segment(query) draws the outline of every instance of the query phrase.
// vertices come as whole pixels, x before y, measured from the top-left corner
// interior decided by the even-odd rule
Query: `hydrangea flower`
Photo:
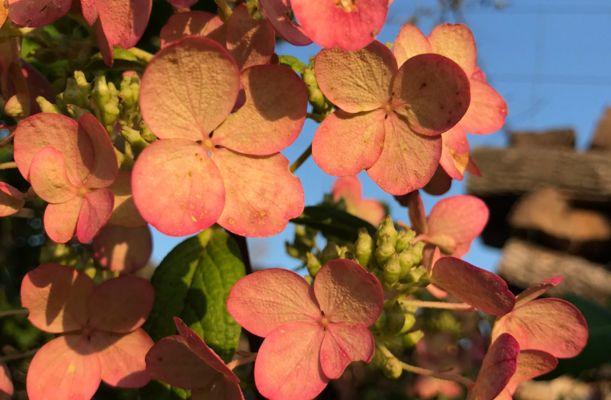
[[[488,400],[495,399],[503,390],[511,380],[516,371],[520,349],[518,342],[510,334],[503,334],[493,341],[483,361],[474,385],[469,390],[467,400]]]
[[[144,219],[164,233],[177,236],[195,233],[217,222],[229,231],[246,236],[267,236],[280,232],[291,219],[303,211],[304,197],[300,181],[289,171],[287,159],[278,152],[293,142],[303,126],[307,104],[307,94],[304,84],[290,68],[279,65],[261,65],[248,68],[240,74],[238,66],[232,56],[217,43],[209,39],[191,36],[169,45],[160,51],[149,64],[142,79],[140,104],[144,121],[159,140],[148,146],[137,159],[132,176],[132,188],[135,203]],[[245,99],[242,105],[232,113],[242,87]]]
[[[333,199],[336,201],[344,200],[346,207],[346,211],[367,221],[375,226],[379,225],[385,216],[386,212],[382,204],[378,201],[371,199],[362,199],[362,186],[357,176],[345,176],[337,179],[332,189]]]
[[[4,217],[8,216],[13,215],[22,209],[25,204],[25,194],[20,191],[9,184],[4,182],[0,182],[0,217]]]
[[[512,400],[515,392],[520,384],[550,372],[555,369],[558,363],[556,358],[549,354],[541,351],[526,350],[519,353],[517,359],[516,371],[512,376],[509,381],[495,400]]]
[[[46,332],[61,335],[48,342],[36,353],[29,366],[27,377],[27,392],[31,400],[91,399],[102,381],[112,386],[127,388],[143,387],[150,379],[146,371],[145,356],[154,343],[141,327],[153,306],[153,287],[146,280],[129,276],[112,279],[96,286],[88,276],[71,268],[56,264],[44,264],[26,274],[21,287],[22,306],[28,309],[30,322],[36,327]]]
[[[180,319],[173,318],[179,334],[163,338],[152,347],[146,357],[147,368],[152,377],[167,383],[173,386],[191,390],[191,400],[243,400],[244,398],[239,384],[240,380],[214,351],[192,330]]]
[[[0,364],[0,400],[8,400],[12,397],[14,393],[14,389],[13,384],[11,380],[10,373],[8,369],[5,364]]]
[[[456,62],[463,70],[469,79],[471,101],[468,109],[461,120],[454,127],[443,134],[443,148],[440,163],[448,175],[455,179],[462,179],[465,170],[475,168],[469,154],[469,146],[466,136],[467,132],[478,134],[490,134],[502,128],[507,114],[507,106],[501,95],[492,88],[487,82],[484,74],[477,66],[477,50],[473,34],[465,24],[443,24],[436,27],[427,38],[415,25],[406,24],[402,28],[394,44],[393,51],[399,66],[416,55],[433,53],[445,56]]]
[[[105,227],[101,229],[92,242],[93,256],[99,265],[112,271],[117,271],[123,273],[131,273],[146,266],[152,253],[152,236],[149,226],[140,215],[134,204],[131,189],[131,171],[120,171],[118,177],[110,188],[115,197],[114,208],[110,219]]]
[[[441,257],[434,265],[430,273],[430,282],[460,300],[489,315],[501,316],[511,312],[516,302],[515,297],[509,289],[507,283],[500,277],[493,273],[477,267],[455,257]]]
[[[176,8],[188,8],[192,6],[197,3],[198,0],[168,0],[169,3]]]
[[[359,50],[371,43],[380,31],[386,19],[390,0],[321,0],[317,1],[305,0],[289,0],[292,10],[305,35],[317,44],[325,48],[339,48],[350,51]]]
[[[580,311],[572,304],[562,299],[556,298],[537,298],[561,282],[561,278],[554,278],[526,290],[517,296],[517,300],[513,309],[495,322],[492,333],[493,339],[505,333],[509,333],[518,341],[522,350],[531,350],[545,352],[557,358],[572,358],[579,354],[585,346],[588,338],[588,329],[586,320]]]
[[[313,41],[306,35],[301,27],[293,21],[290,0],[259,0],[260,5],[263,13],[273,26],[278,34],[289,43],[298,46],[304,46],[309,44]]]
[[[424,54],[413,57],[398,67],[396,58],[387,47],[376,41],[365,48],[355,52],[348,52],[337,49],[325,49],[316,56],[314,67],[316,78],[322,92],[338,109],[327,117],[318,128],[313,141],[313,159],[327,173],[337,176],[355,175],[365,168],[371,178],[386,192],[397,195],[401,195],[423,187],[430,180],[437,168],[441,154],[441,133],[453,127],[463,116],[469,105],[469,80],[460,66],[449,58],[436,54]]]
[[[172,16],[160,32],[161,46],[164,47],[187,36],[201,36],[214,40],[226,48],[233,57],[241,70],[256,65],[261,65],[269,63],[275,51],[275,33],[271,24],[265,19],[256,20],[251,17],[245,5],[240,5],[234,9],[230,18],[224,23],[218,15],[202,11],[196,11],[177,13]]]
[[[76,236],[81,243],[89,243],[110,218],[113,206],[113,194],[108,188],[115,180],[118,170],[118,164],[112,143],[106,131],[99,121],[91,114],[85,113],[77,121],[59,114],[40,113],[20,121],[15,132],[14,143],[14,157],[21,174],[30,182],[35,193],[49,203],[44,213],[44,226],[49,237],[56,242],[64,243],[70,240],[76,232]]]
[[[272,269],[256,272],[241,279],[232,288],[227,301],[228,311],[240,325],[254,334],[265,338],[258,354],[255,365],[255,382],[262,395],[272,400],[288,399],[305,400],[314,398],[324,389],[330,380],[339,378],[351,362],[360,360],[370,362],[375,350],[374,338],[368,328],[377,320],[381,313],[384,299],[383,289],[379,281],[355,262],[350,260],[333,260],[324,265],[317,274],[312,288],[302,277],[292,272],[281,269]]]

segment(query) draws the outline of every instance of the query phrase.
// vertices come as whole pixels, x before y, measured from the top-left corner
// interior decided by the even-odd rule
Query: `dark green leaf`
[[[329,205],[319,205],[306,207],[302,215],[291,222],[301,224],[313,229],[319,230],[322,234],[328,238],[337,239],[348,242],[353,242],[357,239],[359,229],[364,228],[371,234],[375,234],[376,228],[366,221],[337,208]]]

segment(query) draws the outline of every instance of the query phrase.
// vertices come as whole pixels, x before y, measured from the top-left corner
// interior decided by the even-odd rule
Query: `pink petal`
[[[92,398],[100,385],[101,377],[100,363],[97,356],[86,339],[80,335],[66,335],[54,339],[47,343],[36,353],[29,366],[27,374],[27,390],[28,398],[32,400],[53,400],[80,399],[84,400]]]
[[[471,101],[468,110],[459,123],[468,132],[480,134],[487,134],[495,132],[503,127],[508,112],[506,103],[501,95],[487,83],[474,79],[470,79]]]
[[[109,224],[133,228],[146,225],[146,221],[141,216],[135,205],[132,194],[131,183],[131,171],[121,170],[112,186],[109,189],[114,193],[114,207]]]
[[[83,16],[87,23],[91,26],[93,26],[98,18],[98,12],[94,2],[97,0],[80,0],[81,10]]]
[[[214,14],[202,11],[191,11],[189,12],[182,12],[173,14],[161,30],[160,35],[161,47],[163,48],[170,44],[188,36],[194,35],[206,37],[215,41],[224,46],[226,41],[226,37],[225,26],[221,18]]]
[[[70,118],[59,114],[39,113],[20,121],[15,132],[14,143],[14,157],[20,172],[25,178],[29,179],[30,166],[35,156],[44,148],[50,146],[63,153],[67,171],[72,185],[80,185],[89,173],[89,167],[93,162],[93,151],[90,141],[79,133],[78,123]]]
[[[10,373],[8,369],[5,364],[0,364],[0,399],[9,400],[13,396],[14,392],[14,388],[11,380]]]
[[[517,342],[511,335],[503,334],[496,340],[491,345],[483,361],[474,386],[469,390],[468,400],[488,400],[493,399],[500,394],[516,371],[517,363],[517,358],[520,351],[520,348]]]
[[[371,168],[367,171],[370,177],[385,191],[391,194],[400,195],[419,189],[426,185],[436,171],[441,153],[441,137],[432,137],[422,136],[414,132],[404,120],[395,114],[390,114],[385,121],[385,134],[383,150],[380,156]]]
[[[412,227],[418,234],[426,233],[428,231],[428,227],[426,217],[426,213],[423,202],[422,198],[419,193],[419,191],[415,191],[406,195],[406,205],[408,208],[408,213]]]
[[[516,296],[516,307],[523,305],[539,297],[544,294],[551,289],[559,285],[563,280],[563,276],[557,276],[545,280],[535,285],[528,288]]]
[[[462,260],[452,257],[443,257],[436,262],[432,271],[431,282],[460,300],[490,315],[501,316],[511,311],[515,303],[515,298],[509,289],[506,282],[496,274],[476,267]]]
[[[331,323],[327,327],[320,351],[321,361],[321,367],[325,376],[329,379],[336,379],[340,378],[346,368],[351,362],[358,361],[370,362],[375,352],[375,340],[368,328],[356,325],[340,324]]]
[[[127,49],[136,46],[147,26],[151,12],[152,6],[152,0],[95,0],[97,11],[106,37],[109,43],[114,46],[118,46]]]
[[[291,44],[298,46],[304,46],[310,44],[311,40],[305,35],[300,27],[292,21],[290,17],[291,11],[289,0],[260,0],[259,2],[263,13],[273,26],[280,36]]]
[[[489,215],[489,211],[485,203],[477,197],[468,195],[459,195],[446,198],[436,203],[429,214],[428,221],[428,231],[427,236],[432,238],[436,236],[446,235],[454,240],[456,244],[456,249],[451,255],[457,257],[461,257],[465,252],[473,240],[480,235],[488,221]]]
[[[104,33],[101,22],[98,18],[93,25],[94,34],[95,32],[96,43],[100,51],[100,53],[104,62],[107,66],[112,67],[114,60],[114,46],[108,40]]]
[[[132,181],[133,199],[143,218],[163,233],[176,236],[192,234],[211,226],[220,217],[225,201],[225,190],[220,172],[201,146],[191,141],[180,139],[164,139],[149,145],[139,156],[132,172]]]
[[[537,350],[546,352],[558,358],[571,358],[579,354],[586,345],[588,337],[588,330],[587,323],[581,312],[573,305],[565,300],[554,298],[543,298],[534,300],[516,308],[510,313],[498,320],[495,324],[493,331],[493,337],[497,337],[505,332],[513,335],[520,344],[521,350]]]
[[[152,251],[152,236],[148,225],[133,228],[115,225],[106,225],[94,239],[92,246],[94,251],[93,256],[101,266],[110,270],[128,274],[136,271],[146,266],[150,258]]]
[[[87,188],[101,188],[110,186],[116,178],[118,173],[118,163],[113,144],[108,133],[101,123],[91,113],[85,113],[78,119],[79,127],[90,140],[94,154],[94,161],[86,181]]]
[[[337,47],[351,51],[361,49],[370,43],[379,32],[384,24],[388,10],[388,0],[366,0],[339,2],[332,0],[315,1],[307,0],[291,0],[292,9],[305,34],[322,47],[328,48]]]
[[[304,195],[300,180],[289,171],[289,162],[283,155],[278,154],[267,157],[250,157],[222,149],[214,152],[213,159],[221,174],[226,191],[225,206],[218,222],[224,228],[239,235],[251,237],[259,237],[275,235],[283,230],[291,219],[300,215],[304,207]]]
[[[234,10],[227,22],[227,48],[233,56],[241,70],[256,65],[268,64],[275,51],[275,32],[272,25],[265,19],[256,20],[251,17],[248,10],[245,5],[238,5]]]
[[[452,179],[461,180],[468,169],[470,164],[470,148],[466,132],[460,124],[442,134],[442,154],[440,160],[440,164],[444,170]]]
[[[149,282],[141,278],[127,275],[108,280],[95,287],[89,304],[90,316],[89,325],[99,330],[116,333],[128,333],[140,327],[146,320],[152,308],[154,297],[154,289]]]
[[[380,224],[385,215],[385,210],[382,204],[378,201],[366,199],[362,199],[361,194],[362,189],[361,184],[356,176],[348,176],[337,179],[333,188],[333,197],[336,202],[344,199],[346,206],[346,211],[365,220],[376,226]]]
[[[227,310],[240,325],[255,335],[265,337],[278,327],[294,322],[302,322],[313,323],[321,319],[321,312],[310,292],[310,287],[302,277],[290,271],[276,268],[256,272],[240,279],[232,288],[227,299]]]
[[[392,86],[394,100],[393,101],[393,109],[407,120],[412,130],[420,134],[434,136],[451,128],[459,122],[469,107],[470,101],[470,91],[469,80],[460,66],[448,58],[435,54],[422,54],[411,58],[402,65],[394,79]]]
[[[440,164],[434,174],[430,181],[422,188],[423,191],[434,196],[440,196],[446,193],[450,190],[452,183],[452,179],[443,169]]]
[[[317,324],[308,322],[294,322],[280,326],[268,335],[259,350],[255,366],[255,382],[258,390],[265,397],[271,400],[281,400],[285,399],[298,400],[309,400],[314,398],[328,385],[328,380],[323,374],[320,364],[320,351],[323,339],[325,335],[321,326]]]
[[[384,299],[383,289],[377,278],[354,261],[345,259],[331,260],[323,266],[317,274],[314,284],[314,293],[319,305],[325,316],[330,322],[369,326],[377,320],[382,310]]]
[[[179,8],[188,8],[192,6],[197,3],[198,0],[168,0],[174,7]]]
[[[149,64],[142,79],[140,105],[144,120],[153,133],[160,138],[181,138],[195,141],[205,139],[227,117],[234,106],[240,89],[239,70],[229,53],[217,43],[209,39],[192,36],[171,44],[159,51]]]
[[[9,5],[4,2],[0,2],[0,26],[3,26],[6,21],[8,17],[8,6]],[[6,383],[2,381],[2,385],[5,385],[5,389],[6,388],[8,387]],[[12,383],[10,383],[11,385],[11,396],[12,394]],[[2,372],[0,367],[0,373]],[[0,393],[2,393],[1,390]]]
[[[24,207],[25,201],[24,194],[17,189],[10,185],[4,182],[0,182],[0,217],[4,217],[12,215],[16,213]]]
[[[517,359],[517,368],[515,373],[511,378],[504,390],[502,394],[507,395],[507,399],[511,399],[516,390],[521,383],[528,381],[545,374],[555,369],[558,363],[555,357],[547,353],[539,351],[526,350],[519,353]]]
[[[25,275],[21,285],[21,305],[29,310],[28,318],[33,325],[46,332],[55,333],[74,331],[82,328],[86,323],[89,317],[87,305],[87,300],[93,289],[93,281],[87,276],[71,268],[55,264],[43,264]]]
[[[357,114],[350,114],[338,111],[326,117],[317,130],[313,140],[312,147],[313,158],[317,165],[326,172],[332,175],[338,176],[355,175],[363,169],[370,168],[380,156],[384,141],[384,120],[386,116],[383,110],[376,110],[372,112]]]
[[[239,383],[237,383],[226,381],[221,381],[220,383],[216,383],[208,388],[192,390],[191,400],[244,400],[244,396],[240,387]]]
[[[279,152],[294,142],[301,131],[305,120],[308,102],[307,91],[303,82],[289,67],[278,65],[263,65],[249,68],[243,72],[241,79],[245,94],[245,103],[235,112],[230,115],[214,133],[213,140],[214,144],[229,148],[235,151],[251,155],[269,155]]]
[[[9,13],[9,17],[13,23],[20,26],[35,27],[39,27],[50,24],[68,13],[72,4],[72,0],[8,0]]]
[[[99,189],[88,193],[84,196],[76,228],[76,236],[80,243],[91,243],[94,238],[109,220],[113,209],[114,196],[110,190],[106,189]]]
[[[463,69],[467,76],[471,76],[476,71],[477,53],[475,41],[473,34],[467,26],[463,24],[443,24],[435,27],[429,36],[429,41],[434,52],[444,56],[454,61]]]
[[[71,240],[74,235],[76,228],[83,201],[83,197],[77,196],[65,203],[53,204],[48,204],[45,210],[43,224],[46,232],[50,239],[57,243],[66,243]]]
[[[30,180],[32,187],[36,194],[44,200],[51,203],[64,203],[75,197],[78,188],[74,187],[69,180],[66,169],[64,158],[61,152],[52,147],[45,147],[39,152],[33,160],[30,167]]]
[[[130,333],[124,335],[114,334],[103,332],[94,332],[91,338],[91,345],[94,349],[100,361],[102,380],[109,385],[124,388],[137,388],[142,387],[149,382],[150,376],[146,369],[147,367],[145,360],[146,354],[150,350],[154,343],[147,333],[143,329],[138,329]]]
[[[346,112],[355,113],[374,110],[384,106],[390,101],[390,94],[391,82],[397,70],[397,65],[391,51],[381,43],[376,41],[365,48],[355,52],[351,52],[338,49],[326,49],[316,55],[314,67],[318,85],[325,96],[334,104]]]
[[[398,65],[400,66],[411,57],[422,54],[431,53],[432,49],[426,36],[422,33],[418,27],[410,23],[409,23],[402,26],[395,40],[393,48],[393,52],[397,60]]]

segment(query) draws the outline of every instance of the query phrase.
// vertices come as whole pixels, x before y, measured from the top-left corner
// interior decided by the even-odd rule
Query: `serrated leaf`
[[[363,228],[373,235],[376,231],[375,227],[368,222],[337,208],[326,205],[319,205],[317,206],[310,206],[305,208],[303,214],[299,217],[291,221],[294,223],[304,225],[310,228],[318,230],[328,238],[338,239],[349,242],[353,242],[357,239],[359,229]]]
[[[151,281],[156,291],[155,304],[145,327],[154,340],[177,333],[172,318],[178,316],[202,337],[210,347],[226,361],[232,358],[238,343],[241,328],[227,312],[225,304],[229,291],[235,282],[245,274],[245,268],[240,256],[240,251],[237,245],[227,232],[219,228],[211,228],[196,236],[186,240],[173,249],[156,269]]]

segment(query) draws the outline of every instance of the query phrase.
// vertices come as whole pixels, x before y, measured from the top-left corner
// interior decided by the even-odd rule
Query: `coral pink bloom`
[[[468,195],[458,195],[443,199],[436,203],[431,210],[427,219],[424,231],[420,232],[424,241],[438,246],[443,253],[457,257],[461,257],[468,252],[472,242],[481,234],[489,218],[489,210],[485,203],[477,197]]]
[[[152,347],[146,357],[147,368],[152,377],[165,382],[173,386],[191,390],[193,400],[240,400],[244,399],[239,383],[239,379],[214,351],[208,347],[204,341],[179,318],[174,319],[179,334],[163,338]]]
[[[9,400],[13,396],[14,392],[14,388],[11,380],[10,373],[8,369],[5,364],[0,364],[0,400]]]
[[[468,400],[491,400],[496,398],[505,388],[515,374],[517,367],[520,348],[518,342],[510,334],[503,334],[496,339],[492,344],[483,360],[482,365],[474,385],[469,391]]]
[[[24,207],[25,201],[25,196],[22,192],[10,185],[4,182],[0,182],[0,217],[4,217],[12,215],[16,213]]]
[[[188,8],[192,6],[197,3],[198,0],[168,0],[168,2],[177,8]]]
[[[162,48],[172,43],[187,36],[201,36],[214,40],[226,48],[233,57],[241,70],[256,65],[268,64],[275,52],[275,33],[271,24],[266,19],[256,20],[251,17],[245,5],[240,5],[234,9],[226,24],[215,14],[199,11],[174,14],[163,28],[160,34]]]
[[[149,64],[142,79],[140,104],[144,120],[153,133],[160,139],[149,146],[140,154],[133,169],[132,182],[134,201],[144,219],[164,233],[177,236],[195,233],[216,223],[237,234],[248,236],[268,236],[280,232],[291,219],[303,211],[304,197],[300,181],[289,171],[287,159],[278,152],[293,142],[304,124],[307,104],[307,94],[304,84],[290,68],[279,65],[260,65],[248,68],[240,74],[238,66],[231,55],[217,43],[205,38],[191,36],[174,43],[161,50]],[[237,110],[232,113],[242,87],[245,99]]]
[[[45,211],[44,220],[45,229],[49,237],[56,242],[64,243],[70,240],[75,233],[80,242],[89,243],[110,218],[113,206],[113,194],[108,188],[116,178],[118,171],[118,164],[112,143],[107,132],[101,124],[93,115],[86,113],[77,122],[65,116],[57,114],[40,113],[20,121],[15,133],[14,144],[14,158],[21,173],[31,184],[36,194],[49,203]]]
[[[30,323],[48,333],[63,334],[45,344],[35,355],[29,367],[27,377],[27,392],[31,400],[91,399],[102,381],[112,386],[127,388],[143,387],[150,379],[146,371],[145,356],[154,343],[141,327],[152,308],[154,294],[152,286],[146,280],[128,276],[112,279],[96,286],[88,276],[71,268],[55,264],[44,264],[26,274],[21,287],[21,304],[28,309]]]
[[[260,0],[260,5],[263,13],[274,27],[277,33],[284,39],[290,43],[297,46],[304,46],[309,44],[312,42],[308,36],[304,33],[302,28],[292,20],[291,15],[292,12],[289,0]]]
[[[520,384],[550,372],[555,369],[558,363],[555,357],[545,352],[530,350],[520,352],[517,358],[517,364],[516,371],[500,394],[494,400],[512,400],[514,394]]]
[[[472,33],[466,25],[460,24],[445,24],[437,26],[427,38],[415,25],[407,24],[401,30],[395,42],[393,51],[400,65],[411,58],[420,54],[433,53],[443,55],[451,59],[460,65],[469,79],[471,96],[471,100],[468,110],[456,126],[442,135],[444,144],[441,159],[441,164],[447,173],[454,179],[462,179],[464,171],[474,167],[469,155],[469,147],[466,137],[466,133],[486,134],[495,132],[503,126],[507,113],[507,105],[501,96],[486,82],[485,77],[477,65],[477,53],[475,41]]]
[[[52,23],[56,20],[67,14],[70,9],[72,4],[72,0],[8,0],[9,17],[13,23],[20,26],[35,27],[40,27]]]
[[[108,224],[99,232],[92,242],[93,256],[103,268],[124,273],[131,273],[146,266],[152,253],[152,236],[148,224],[143,220],[135,206],[131,191],[131,171],[120,171],[118,177],[110,188],[115,197],[114,208]]]
[[[359,50],[371,43],[380,31],[386,19],[389,5],[389,0],[320,0],[316,1],[306,0],[291,0],[290,3],[296,18],[305,34],[317,44],[326,48],[339,48],[350,51]]]
[[[265,338],[258,354],[255,366],[255,379],[257,387],[264,396],[273,400],[287,399],[305,400],[314,398],[323,390],[330,380],[339,378],[351,362],[360,360],[369,362],[374,354],[375,341],[368,328],[378,319],[383,307],[383,290],[378,280],[355,262],[348,260],[333,260],[323,266],[317,275],[312,288],[301,276],[287,270],[273,269],[256,272],[238,281],[231,290],[227,302],[228,311],[240,325],[254,334]]]
[[[431,178],[436,171],[441,153],[441,133],[449,129],[462,118],[469,104],[469,82],[465,74],[458,64],[446,57],[434,54],[426,54],[413,57],[398,68],[395,57],[387,47],[377,41],[357,52],[348,52],[336,49],[323,50],[315,59],[315,72],[320,89],[329,100],[338,107],[337,111],[326,118],[319,127],[313,141],[313,158],[326,173],[337,176],[355,175],[363,169],[367,170],[370,177],[385,191],[398,196],[423,187]]]
[[[344,200],[347,212],[363,219],[369,222],[375,226],[379,225],[385,216],[385,210],[383,206],[380,202],[375,200],[362,198],[362,186],[359,180],[356,176],[348,176],[337,179],[332,190],[334,201]]]
[[[442,257],[434,264],[430,276],[430,282],[460,300],[485,313],[496,316],[501,316],[511,312],[516,302],[515,297],[508,288],[507,283],[496,274],[479,268],[457,258],[451,257]]]
[[[572,358],[579,354],[586,345],[588,337],[588,329],[586,320],[580,311],[572,304],[564,300],[556,298],[537,298],[551,288],[560,283],[561,279],[555,278],[528,289],[518,296],[516,304],[512,311],[498,319],[495,324],[492,333],[493,338],[500,336],[504,333],[508,333],[515,337],[519,343],[522,350],[532,350],[546,352],[557,358]]]

